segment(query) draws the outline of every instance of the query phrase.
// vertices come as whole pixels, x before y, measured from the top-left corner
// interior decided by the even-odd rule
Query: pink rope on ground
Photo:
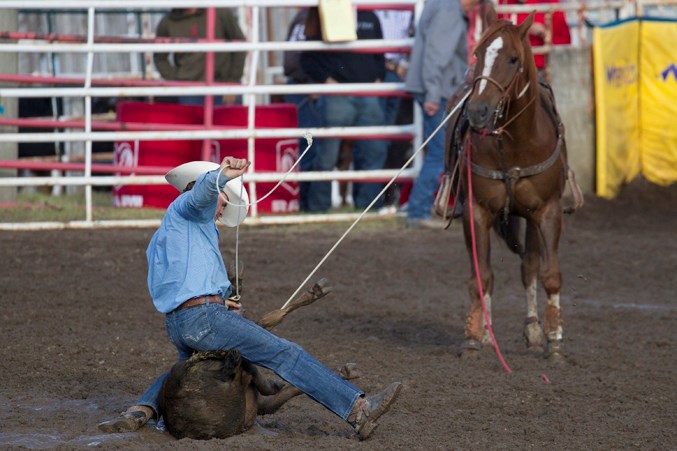
[[[477,251],[476,238],[474,224],[472,186],[471,159],[471,146],[468,142],[467,151],[467,167],[468,189],[468,196],[471,233],[473,256],[473,262],[480,295],[480,299],[482,304],[485,321],[489,333],[492,340],[495,351],[501,363],[508,374],[512,372],[511,368],[507,364],[503,357],[493,332],[493,330],[486,306],[484,296],[480,275]]]

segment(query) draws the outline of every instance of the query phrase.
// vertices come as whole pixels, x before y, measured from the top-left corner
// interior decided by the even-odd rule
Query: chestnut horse
[[[473,354],[491,341],[485,322],[473,254],[475,247],[486,309],[490,322],[493,274],[490,262],[490,232],[493,227],[514,252],[520,255],[522,280],[526,293],[527,308],[524,334],[528,348],[545,350],[546,355],[558,354],[563,335],[560,302],[562,280],[558,259],[558,247],[563,221],[562,201],[566,180],[570,181],[577,207],[582,205],[582,196],[568,167],[563,130],[550,88],[539,81],[528,38],[528,31],[533,21],[533,12],[521,25],[516,26],[505,20],[498,20],[494,11],[490,9],[487,16],[487,28],[476,47],[477,62],[472,83],[468,88],[472,90],[464,105],[465,126],[459,134],[461,185],[465,199],[463,222],[466,245],[471,258],[472,275],[468,282],[471,305],[466,324],[463,354]],[[537,305],[537,281],[539,277],[547,295],[543,329],[539,321]],[[526,230],[522,232],[522,222],[526,222]]]

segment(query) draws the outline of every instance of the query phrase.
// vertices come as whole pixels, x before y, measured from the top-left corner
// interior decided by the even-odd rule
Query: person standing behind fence
[[[166,80],[195,81],[205,81],[206,52],[178,52],[176,53],[154,53],[153,58],[154,63],[161,76]],[[160,20],[156,29],[156,37],[194,39],[206,39],[206,10],[197,8],[174,8]],[[225,83],[240,83],[245,63],[246,53],[242,52],[220,52],[214,54],[214,81]],[[244,35],[238,24],[235,14],[229,9],[222,8],[215,11],[215,21],[214,38],[221,40],[245,40]],[[179,103],[186,104],[204,104],[204,96],[179,96]],[[231,95],[214,97],[214,104],[224,104],[228,105],[237,103],[237,96]]]
[[[383,53],[377,54],[366,53],[309,51],[301,53],[302,70],[309,75],[314,82],[330,84],[337,83],[379,83],[385,78],[385,59]],[[380,126],[384,124],[383,113],[378,97],[370,96],[338,95],[327,95],[325,99],[325,118],[327,127],[370,126]],[[375,170],[382,169],[387,155],[387,141],[358,139],[354,141],[353,158],[353,167],[357,170]],[[309,210],[318,212],[327,211],[331,208],[332,199],[331,182],[314,182],[309,185],[308,196]],[[326,139],[323,144],[322,153],[316,154],[313,164],[313,171],[332,171],[337,163],[341,139]],[[357,11],[357,39],[382,39],[383,35],[378,18],[372,11]],[[353,183],[353,198],[355,207],[364,210],[381,191],[382,183]],[[307,34],[307,39],[321,40],[321,36],[319,28],[314,36]],[[382,201],[378,201],[374,207],[379,208]]]
[[[571,43],[571,38],[569,28],[564,13],[561,11],[552,12],[551,33],[551,45],[567,45]],[[534,16],[533,23],[529,30],[529,40],[532,47],[536,47],[545,45],[545,39],[547,31],[546,16],[544,12],[537,12]],[[498,4],[505,5],[527,5],[547,3],[560,4],[559,0],[500,0]],[[534,61],[540,77],[543,81],[549,79],[546,73],[546,55],[534,53]],[[522,13],[499,14],[499,18],[507,19],[517,25],[521,24],[529,15],[529,11]]]
[[[412,11],[392,10],[378,10],[375,13],[379,19],[383,34],[384,40],[396,40],[405,39],[413,36],[413,15]],[[407,55],[402,53],[385,52],[385,67],[386,69],[384,81],[390,83],[398,83],[403,81],[402,74],[406,74],[406,69],[408,62]],[[400,97],[394,96],[386,96],[381,98],[381,102],[384,110],[384,117],[385,125],[394,125],[400,102]]]
[[[459,0],[427,0],[416,29],[415,40],[405,84],[405,90],[411,93],[423,109],[423,117],[424,139],[428,138],[444,119],[445,107],[449,98],[464,82],[468,68],[467,45],[467,26],[463,7]],[[439,185],[440,176],[444,169],[444,130],[440,130],[428,143],[426,156],[418,177],[415,181],[409,198],[407,210],[407,226],[414,228],[444,228],[444,222],[432,219],[432,210],[435,192]]]
[[[413,37],[414,33],[413,12],[398,10],[377,10],[375,13],[380,21],[385,40],[403,39]],[[413,107],[411,98],[402,98],[398,96],[385,96],[380,98],[384,114],[385,125],[404,125],[413,123]],[[400,83],[404,81],[408,65],[408,55],[403,53],[386,52],[385,56],[386,60],[385,65],[386,69],[385,82],[390,83]],[[386,160],[384,164],[384,169],[398,169],[403,166],[411,149],[411,142],[402,140],[390,140],[388,144],[388,151]],[[378,211],[382,213],[396,213],[399,202],[399,184],[392,184],[384,194],[383,207]]]
[[[298,128],[316,128],[325,126],[324,115],[324,96],[313,94],[284,94],[285,102],[295,104],[297,108]],[[319,32],[319,16],[316,8],[305,8],[300,10],[292,20],[289,27],[287,37],[287,41],[305,41],[307,28],[313,36]],[[284,74],[287,78],[287,84],[291,85],[312,83],[311,79],[303,70],[300,63],[301,51],[288,51],[284,53],[283,62]],[[299,167],[301,171],[308,171],[312,170],[315,155],[322,152],[322,140],[314,140],[313,144],[300,162]],[[311,211],[308,204],[308,196],[309,182],[301,182],[299,198],[301,211]],[[300,149],[306,148],[305,139],[300,139]]]

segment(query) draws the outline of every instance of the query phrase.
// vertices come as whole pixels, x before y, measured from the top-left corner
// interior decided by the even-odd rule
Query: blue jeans
[[[384,125],[394,125],[401,100],[401,98],[396,96],[385,96],[380,98],[380,103],[384,113]],[[386,73],[384,81],[389,83],[402,82],[402,79],[393,71],[386,70]]]
[[[324,105],[325,101],[323,96],[316,98],[303,94],[289,94],[284,96],[285,102],[295,104],[297,108],[298,128],[316,128],[323,127],[325,123],[324,118]],[[312,170],[315,155],[322,152],[322,140],[314,139],[311,147],[303,158],[299,164],[299,168],[302,172]],[[301,211],[310,211],[308,204],[308,196],[309,182],[302,182],[299,184],[300,190],[299,199]],[[307,147],[307,143],[304,137],[299,140],[299,148],[301,152]],[[295,84],[292,80],[288,84]]]
[[[346,420],[356,400],[365,393],[330,370],[296,344],[278,337],[249,320],[219,304],[212,303],[172,312],[166,315],[167,334],[179,353],[179,361],[185,360],[197,351],[209,351],[237,349],[244,359],[257,365],[268,368],[343,419]],[[164,372],[142,396],[137,404],[152,407],[157,414],[160,389],[168,373]]]
[[[182,105],[203,105],[205,102],[205,96],[193,95],[191,96],[180,96],[178,99],[178,103]],[[213,96],[213,105],[218,106],[223,104],[222,96],[218,95]]]
[[[196,96],[178,96],[178,103],[182,105],[203,105],[205,102],[205,96],[194,95]],[[219,106],[224,105],[223,100],[223,96],[219,95],[213,95],[213,106]],[[242,105],[242,95],[237,95],[235,101],[235,105]]]
[[[383,112],[378,98],[374,97],[346,96],[325,96],[325,112],[326,126],[331,127],[364,126],[375,126],[384,125]],[[387,142],[383,140],[355,140],[353,150],[353,166],[355,170],[362,170],[383,169],[387,153]],[[322,152],[316,154],[313,164],[313,171],[331,171],[335,168],[338,158],[341,139],[325,139],[323,143]],[[331,208],[331,182],[312,182],[309,187],[308,198],[309,209],[316,212],[327,211]],[[361,209],[366,208],[382,189],[383,183],[353,183],[353,198],[356,208]],[[379,207],[382,200],[374,206]]]
[[[434,199],[434,195],[439,186],[441,174],[444,170],[444,148],[445,136],[444,127],[427,143],[427,153],[419,174],[415,181],[409,197],[407,219],[414,220],[427,219],[431,218]],[[424,111],[423,116],[423,128],[424,140],[428,138],[444,119],[447,99],[441,99],[439,111],[433,116],[428,116]],[[416,95],[416,99],[421,105],[423,102],[423,96]]]

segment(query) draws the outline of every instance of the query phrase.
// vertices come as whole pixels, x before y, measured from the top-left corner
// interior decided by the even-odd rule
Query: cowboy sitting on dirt
[[[246,216],[249,201],[240,178],[249,166],[248,160],[225,157],[221,164],[199,161],[190,162],[175,168],[165,178],[182,193],[169,206],[159,228],[153,236],[147,249],[149,291],[157,310],[166,315],[167,334],[179,353],[179,362],[188,359],[195,352],[237,349],[244,359],[256,365],[268,368],[349,423],[363,440],[376,428],[376,420],[390,408],[400,392],[401,384],[397,381],[378,394],[366,397],[364,392],[326,367],[296,344],[278,337],[240,315],[240,304],[230,299],[232,288],[219,247],[216,219],[229,226],[237,226]],[[103,432],[129,432],[137,430],[152,418],[157,418],[159,395],[168,372],[157,378],[136,404],[120,416],[98,425]]]

